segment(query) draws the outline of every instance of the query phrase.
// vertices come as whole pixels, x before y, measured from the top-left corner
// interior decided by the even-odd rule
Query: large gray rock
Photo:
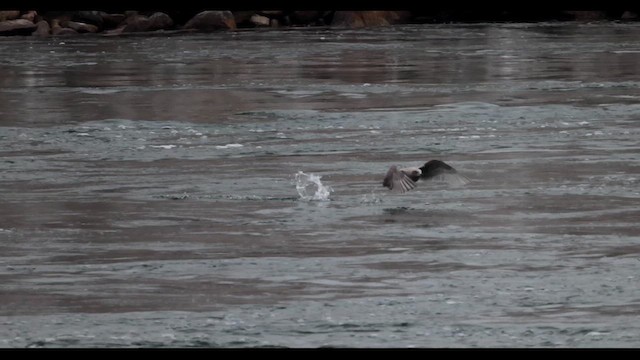
[[[76,11],[72,16],[72,20],[77,22],[90,24],[95,25],[98,29],[102,29],[104,25],[104,21],[103,16],[105,13],[101,11]]]
[[[105,30],[103,33],[103,35],[108,36],[117,36],[122,34],[126,26],[125,24],[114,29]]]
[[[51,28],[49,24],[46,20],[42,20],[37,23],[36,24],[36,29],[32,34],[33,36],[44,37],[51,35]]]
[[[77,35],[78,33],[77,31],[67,27],[64,27],[60,24],[63,23],[65,24],[69,22],[67,21],[61,20],[56,18],[51,21],[51,34],[55,36],[62,36]]]
[[[124,22],[126,25],[123,30],[123,32],[138,32],[149,31],[151,23],[148,17],[141,15],[133,14],[126,18]]]
[[[172,28],[174,23],[167,13],[157,12],[148,17],[131,12],[127,18],[123,22],[125,25],[121,32],[138,32],[147,31],[166,30]]]
[[[174,23],[170,16],[165,13],[161,12],[156,12],[149,17],[149,31],[162,30],[167,30],[172,28]]]
[[[405,22],[409,19],[410,13],[406,11],[336,11],[332,21],[331,26],[338,27],[357,28],[375,26],[386,26]]]
[[[200,31],[212,31],[224,29],[229,30],[236,29],[236,23],[233,14],[229,11],[204,11],[197,14],[184,25],[184,29],[192,29]]]
[[[18,10],[7,10],[3,11],[0,11],[0,22],[17,19],[20,17],[20,13],[22,13]]]
[[[98,30],[98,26],[81,22],[72,21],[68,21],[66,25],[67,25],[67,27],[72,29],[78,32],[79,33],[96,33]]]
[[[37,23],[36,19],[38,18],[38,15],[36,11],[28,11],[20,16],[21,19],[25,19],[35,23]]]
[[[251,15],[250,22],[255,26],[269,26],[270,24],[270,20],[268,17],[256,14],[255,13],[252,17]]]
[[[62,27],[56,27],[51,29],[51,34],[55,36],[69,36],[78,35],[78,32],[70,28]]]
[[[32,22],[26,19],[16,19],[12,20],[0,21],[0,36],[15,35],[30,35],[36,29],[36,25]]]
[[[55,19],[61,27],[66,27],[67,22],[72,20],[73,16],[73,12],[67,11],[48,11],[41,14],[44,20],[47,20],[50,24],[53,29],[54,21]]]

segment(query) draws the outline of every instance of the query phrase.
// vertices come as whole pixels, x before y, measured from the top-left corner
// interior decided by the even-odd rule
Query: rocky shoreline
[[[66,11],[10,10],[0,11],[0,36],[35,36],[39,37],[76,35],[90,33],[96,33],[113,36],[136,33],[163,32],[206,32],[222,30],[233,30],[241,28],[269,28],[327,26],[341,28],[357,28],[412,23],[485,22],[586,21],[639,21],[638,9],[619,9],[614,11],[513,11],[448,11],[444,10],[424,11],[235,11],[202,11],[191,14],[154,11],[126,11],[122,12],[88,11]]]

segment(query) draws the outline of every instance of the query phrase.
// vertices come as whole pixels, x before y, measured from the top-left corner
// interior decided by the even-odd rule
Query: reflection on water
[[[402,26],[364,30],[297,29],[125,38],[90,36],[65,39],[6,38],[0,40],[0,201],[0,344],[6,347],[187,346],[535,347],[632,347],[638,345],[638,286],[640,167],[638,153],[640,25],[629,23],[546,23]],[[411,166],[435,158],[444,160],[474,181],[461,188],[428,182],[406,195],[389,193],[380,183],[390,165]]]

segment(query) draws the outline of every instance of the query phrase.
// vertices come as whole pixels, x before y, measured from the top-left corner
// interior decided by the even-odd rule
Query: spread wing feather
[[[406,174],[398,169],[397,166],[393,165],[389,169],[383,181],[383,185],[393,191],[403,193],[411,190],[416,187],[416,183]]]
[[[422,170],[421,179],[426,180],[445,182],[446,183],[453,186],[462,186],[468,184],[471,180],[467,177],[458,173],[456,169],[445,163],[439,160],[431,160],[424,165],[421,169]]]

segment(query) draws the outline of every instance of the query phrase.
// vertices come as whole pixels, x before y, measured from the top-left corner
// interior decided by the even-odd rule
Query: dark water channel
[[[405,26],[352,31],[319,29],[223,32],[209,34],[115,38],[92,36],[42,39],[0,38],[0,347],[322,347],[639,347],[640,339],[640,25],[612,23],[545,23]],[[434,158],[444,160],[473,180],[459,189],[426,182],[405,195],[391,195],[380,184],[390,164],[413,166]],[[297,172],[318,175],[331,192],[326,200],[303,200],[296,190]]]

